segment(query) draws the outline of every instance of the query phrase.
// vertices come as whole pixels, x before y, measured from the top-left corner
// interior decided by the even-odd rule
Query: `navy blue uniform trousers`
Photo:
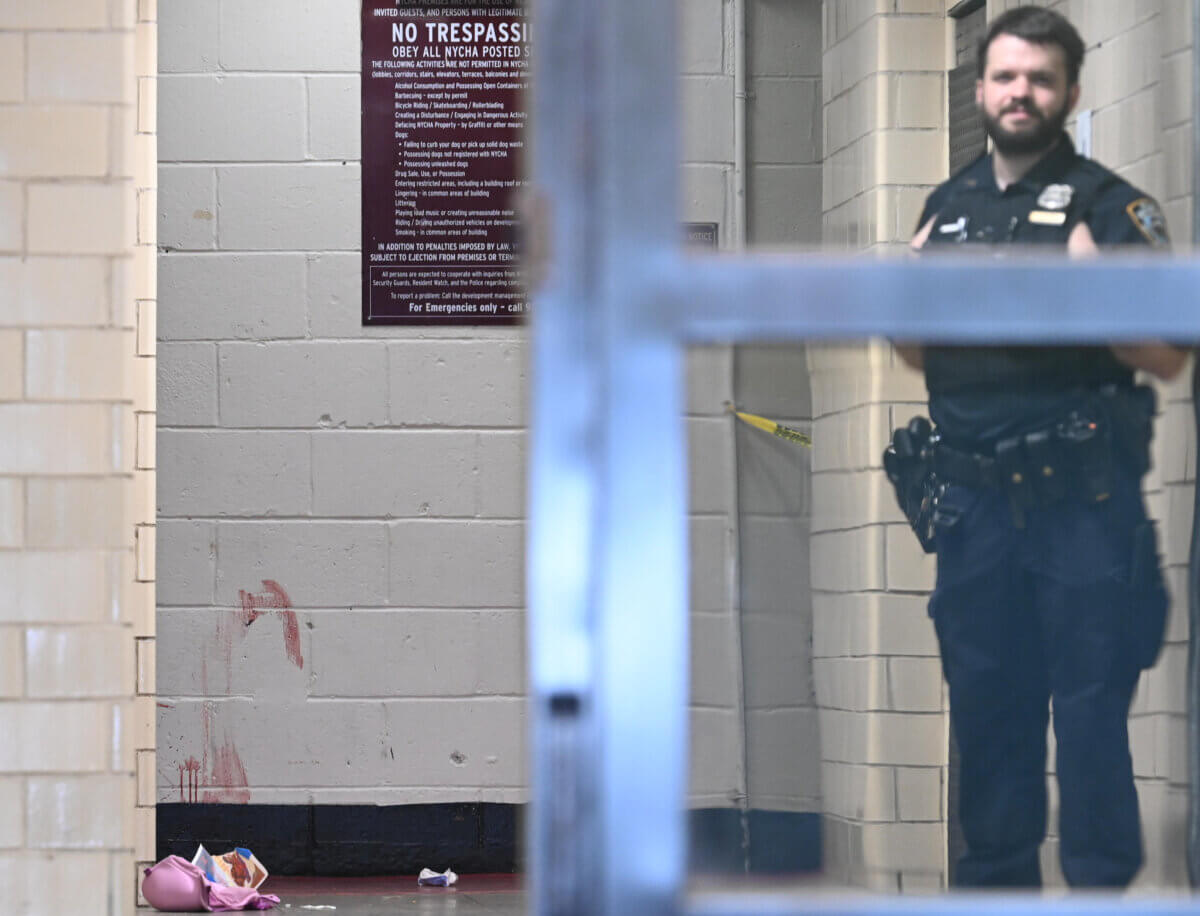
[[[944,500],[962,512],[956,524],[937,533],[937,582],[930,603],[950,696],[950,712],[960,752],[960,817],[968,850],[957,866],[956,885],[1030,887],[1040,885],[1039,848],[1046,834],[1047,723],[1052,702],[1060,803],[1059,827],[1062,871],[1072,887],[1123,887],[1130,882],[1142,864],[1142,842],[1127,730],[1128,711],[1140,669],[1153,663],[1162,640],[1166,600],[1152,526],[1147,520],[1137,476],[1122,472],[1109,499],[1096,503],[1063,502],[1029,511],[1024,529],[1016,527],[1003,494],[951,486]]]

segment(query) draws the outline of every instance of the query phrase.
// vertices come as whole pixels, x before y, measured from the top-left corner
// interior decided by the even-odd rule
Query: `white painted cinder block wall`
[[[359,317],[359,4],[345,1],[191,0],[161,7],[159,266],[161,280],[159,487],[160,720],[158,794],[161,801],[181,801],[179,767],[194,757],[201,769],[199,800],[268,803],[381,803],[525,800],[523,578],[526,343],[521,329],[363,328]],[[692,447],[692,589],[695,626],[692,804],[729,805],[745,794],[739,676],[731,598],[733,544],[729,351],[718,346],[690,355],[687,427]],[[727,240],[732,207],[732,63],[727,0],[688,0],[683,6],[682,98],[687,118],[682,219],[719,222]],[[247,627],[242,610],[247,601],[269,610]]]

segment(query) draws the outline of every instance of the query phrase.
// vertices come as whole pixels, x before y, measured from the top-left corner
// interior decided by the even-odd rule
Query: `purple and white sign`
[[[415,325],[504,325],[518,323],[529,306],[517,270],[515,200],[524,183],[520,169],[527,115],[524,105],[530,62],[530,33],[522,4],[513,0],[466,0],[454,4],[412,0],[362,0],[362,165],[363,323]]]

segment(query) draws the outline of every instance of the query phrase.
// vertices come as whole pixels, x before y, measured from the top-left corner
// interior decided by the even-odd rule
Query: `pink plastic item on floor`
[[[157,910],[169,912],[220,912],[271,909],[280,902],[277,896],[260,893],[252,888],[228,887],[211,882],[200,868],[180,857],[172,855],[146,870],[142,888],[143,897]]]

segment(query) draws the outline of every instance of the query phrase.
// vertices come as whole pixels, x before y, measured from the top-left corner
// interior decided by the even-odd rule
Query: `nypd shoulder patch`
[[[1148,197],[1142,197],[1130,203],[1126,208],[1126,212],[1139,231],[1155,246],[1165,246],[1170,245],[1165,216],[1156,201]]]

